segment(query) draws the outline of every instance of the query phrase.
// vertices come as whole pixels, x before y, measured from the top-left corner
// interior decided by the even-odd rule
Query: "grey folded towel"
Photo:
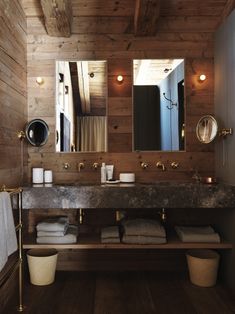
[[[210,226],[198,226],[200,227],[194,226],[176,226],[175,229],[177,234],[183,243],[184,242],[207,242],[218,243],[222,240],[220,240],[220,235],[214,231],[214,229]]]
[[[109,238],[120,238],[119,233],[119,227],[117,226],[107,226],[109,227],[105,227],[101,229],[101,237],[102,239]]]
[[[147,219],[135,219],[131,220],[128,220],[123,222],[122,224],[124,228],[125,235],[135,236],[146,236],[161,237],[165,238],[166,236],[165,228],[161,225],[161,223],[155,220]]]
[[[66,235],[62,236],[54,237],[56,236],[48,236],[38,237],[36,238],[36,242],[40,244],[69,244],[76,243],[77,241],[78,227],[74,225],[69,225]]]
[[[44,237],[42,236],[49,237],[60,237],[65,235],[69,226],[70,225],[66,224],[64,230],[62,231],[37,231],[37,237]]]
[[[120,243],[120,239],[119,228],[118,226],[109,226],[101,229],[101,242],[104,243]]]
[[[129,235],[129,236],[124,234],[124,235],[122,239],[123,244],[124,243],[137,244],[163,244],[167,242],[166,238],[162,237],[146,236],[137,235],[133,236]]]
[[[64,232],[67,228],[69,223],[69,221],[68,217],[62,216],[64,217],[60,217],[50,218],[38,223],[36,227],[37,231],[50,231],[48,232],[56,231],[60,231]]]

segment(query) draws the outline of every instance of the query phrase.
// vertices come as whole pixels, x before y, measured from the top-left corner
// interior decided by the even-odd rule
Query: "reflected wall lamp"
[[[199,77],[199,82],[204,82],[207,78],[205,74],[201,74]]]
[[[36,79],[36,83],[40,86],[44,84],[44,79],[41,77],[37,77]]]

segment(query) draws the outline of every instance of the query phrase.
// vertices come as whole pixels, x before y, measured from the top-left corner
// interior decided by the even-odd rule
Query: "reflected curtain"
[[[79,147],[79,151],[83,152],[96,151],[98,152],[107,151],[107,120],[105,116],[85,116],[83,117],[78,117],[78,128],[79,132],[77,147]]]

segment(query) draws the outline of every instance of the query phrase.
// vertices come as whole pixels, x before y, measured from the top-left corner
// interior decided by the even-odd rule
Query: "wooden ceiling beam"
[[[221,18],[221,23],[226,19],[235,8],[235,0],[227,0],[227,2],[224,8]]]
[[[157,23],[160,13],[160,0],[136,0],[135,12],[134,21],[134,25],[135,35],[140,36],[151,36],[156,34],[157,27]]]
[[[46,29],[49,36],[60,37],[70,37],[71,33],[72,13],[71,1],[69,0],[40,0],[44,16],[45,24]]]

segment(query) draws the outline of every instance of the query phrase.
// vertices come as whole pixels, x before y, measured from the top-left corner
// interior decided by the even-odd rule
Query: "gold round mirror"
[[[216,120],[213,116],[209,115],[204,115],[198,122],[196,128],[196,133],[198,140],[202,143],[207,144],[213,141],[215,138],[217,134],[218,130],[218,125]]]

